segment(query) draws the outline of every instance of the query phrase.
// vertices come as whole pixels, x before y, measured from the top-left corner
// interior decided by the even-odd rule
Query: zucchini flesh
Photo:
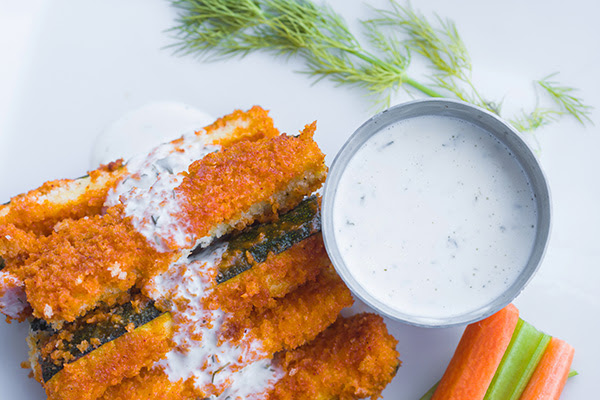
[[[319,199],[314,195],[303,200],[296,208],[281,216],[274,222],[255,225],[240,234],[233,237],[229,240],[227,249],[223,255],[216,279],[217,283],[222,283],[236,276],[249,269],[254,265],[265,261],[269,253],[279,254],[312,235],[319,232],[321,225],[319,207]]]
[[[109,311],[110,317],[97,322],[86,323],[87,315],[63,328],[71,332],[72,336],[68,340],[62,340],[61,348],[72,356],[68,362],[61,360],[52,360],[51,353],[44,357],[40,355],[39,362],[44,382],[48,382],[52,377],[62,370],[65,364],[73,362],[90,353],[104,344],[114,340],[131,331],[131,323],[135,329],[155,319],[165,313],[155,308],[154,302],[150,301],[136,309],[130,301]],[[51,329],[49,325],[42,320],[33,320],[32,325],[32,330],[38,330]],[[55,335],[50,337],[40,347],[57,337]],[[92,344],[92,339],[98,339]]]

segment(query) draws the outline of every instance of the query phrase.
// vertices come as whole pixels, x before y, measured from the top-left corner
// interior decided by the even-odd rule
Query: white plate
[[[376,110],[359,89],[336,87],[326,80],[312,86],[306,77],[292,72],[301,68],[301,62],[278,60],[266,55],[252,55],[244,59],[208,64],[190,57],[176,58],[164,47],[170,42],[164,30],[171,26],[174,13],[163,0],[101,1],[48,0],[34,31],[33,47],[24,55],[21,72],[8,101],[10,113],[3,111],[4,127],[1,138],[0,203],[49,179],[79,176],[89,168],[90,149],[95,136],[112,121],[128,111],[149,102],[165,100],[184,102],[218,116],[258,103],[269,110],[282,131],[295,132],[315,119],[319,122],[316,138],[330,161],[346,138]],[[568,382],[562,399],[583,399],[595,392],[600,352],[597,337],[600,326],[600,299],[597,291],[600,286],[600,247],[597,242],[600,219],[597,204],[600,194],[600,135],[596,127],[585,128],[566,120],[537,131],[537,145],[553,194],[554,211],[553,232],[541,270],[516,302],[524,319],[547,332],[568,341],[577,349],[573,366],[581,374]],[[562,81],[582,89],[581,93],[592,105],[600,106],[600,81],[596,67],[600,64],[600,26],[596,19],[600,9],[597,3],[581,0],[571,2],[506,0],[501,2],[422,0],[418,5],[423,12],[434,11],[455,20],[473,58],[475,79],[485,92],[503,100],[508,111],[519,105],[532,106],[536,100],[530,91],[530,81],[560,69]],[[463,329],[421,329],[388,321],[391,332],[396,336],[403,364],[391,385],[384,391],[384,399],[416,400],[441,376]],[[43,399],[44,393],[18,364],[26,358],[26,325],[0,323],[0,383],[2,398]],[[335,0],[331,4],[351,22],[368,11],[364,4]],[[595,110],[593,118],[600,125],[600,114]],[[402,93],[396,102],[410,98]]]

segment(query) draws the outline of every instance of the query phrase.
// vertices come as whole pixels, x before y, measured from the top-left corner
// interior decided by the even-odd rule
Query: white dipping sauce
[[[408,119],[385,128],[368,139],[351,159],[340,179],[333,206],[333,226],[340,253],[349,271],[371,296],[405,315],[415,316],[424,321],[461,315],[484,307],[513,284],[526,265],[533,247],[536,231],[537,212],[533,193],[524,172],[509,150],[483,129],[458,119],[440,116],[427,116]]]
[[[151,103],[129,112],[114,122],[98,135],[92,149],[91,158],[91,168],[95,169],[100,165],[122,158],[126,161],[137,154],[146,154],[159,143],[164,143],[177,138],[186,133],[199,130],[215,121],[215,119],[206,113],[183,103],[163,101]]]

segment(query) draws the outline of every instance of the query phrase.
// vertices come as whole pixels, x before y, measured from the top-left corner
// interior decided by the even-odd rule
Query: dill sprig
[[[453,21],[435,15],[435,19],[439,27],[435,27],[424,15],[409,7],[404,7],[394,1],[390,1],[390,10],[372,9],[376,17],[369,21],[378,26],[384,26],[401,31],[407,38],[405,42],[408,48],[412,49],[424,57],[430,63],[431,77],[433,85],[464,101],[477,105],[500,115],[500,104],[484,99],[471,80],[472,67],[470,57]]]
[[[289,56],[296,55],[304,58],[306,65],[304,72],[318,80],[326,77],[339,84],[348,84],[361,87],[382,99],[387,105],[394,89],[406,84],[430,96],[443,97],[441,94],[409,77],[406,72],[410,58],[399,41],[389,41],[369,23],[363,24],[371,44],[385,56],[380,57],[369,52],[351,32],[342,17],[326,5],[317,5],[307,0],[296,1],[282,0],[176,0],[172,3],[181,10],[179,25],[174,28],[177,40],[176,46],[183,54],[194,54],[207,60],[225,58],[233,56],[244,56],[253,51],[266,51],[278,56]]]
[[[590,116],[592,107],[583,103],[583,100],[574,96],[575,88],[565,86],[561,86],[557,81],[550,80],[559,74],[556,72],[536,82],[539,86],[543,88],[552,99],[560,108],[557,115],[570,115],[577,119],[582,124],[586,122],[592,123]]]
[[[511,124],[521,132],[531,131],[555,121],[566,115],[573,116],[580,124],[593,123],[590,117],[592,107],[583,103],[581,99],[574,96],[573,93],[577,90],[571,87],[562,86],[557,82],[551,79],[555,77],[559,73],[554,73],[534,82],[537,87],[542,89],[544,93],[554,104],[554,108],[539,106],[539,97],[536,107],[528,113],[524,111],[519,115],[510,120]]]
[[[454,97],[482,107],[500,115],[501,103],[489,100],[478,91],[471,78],[471,60],[455,24],[436,15],[433,23],[420,13],[409,6],[403,7],[395,0],[390,0],[388,9],[370,9],[374,17],[360,22],[367,43],[363,45],[350,30],[343,18],[327,5],[319,5],[307,0],[171,0],[180,11],[177,24],[173,29],[176,41],[174,45],[179,53],[195,55],[206,60],[217,60],[237,56],[244,56],[255,51],[265,51],[278,56],[302,58],[305,62],[303,72],[318,81],[327,77],[338,84],[358,86],[377,98],[381,105],[388,106],[394,92],[401,87],[413,89],[431,97]],[[554,74],[535,82],[553,101],[553,107],[536,106],[531,112],[524,112],[510,121],[521,131],[532,130],[552,122],[565,115],[571,115],[581,123],[590,122],[590,107],[574,94],[574,88],[561,85],[552,80]],[[421,82],[408,74],[412,52],[427,60],[431,71],[428,82]]]

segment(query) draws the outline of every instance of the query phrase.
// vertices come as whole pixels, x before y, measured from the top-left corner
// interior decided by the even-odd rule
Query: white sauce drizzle
[[[218,264],[227,244],[217,244],[205,249],[197,255],[189,256],[189,250],[182,251],[181,256],[166,272],[150,280],[145,289],[149,297],[155,300],[170,300],[176,330],[172,340],[177,345],[163,359],[155,364],[155,368],[162,368],[172,382],[191,379],[196,387],[212,399],[263,399],[269,389],[284,375],[282,371],[274,366],[263,349],[261,342],[246,335],[237,343],[233,344],[220,339],[220,329],[227,316],[220,310],[210,310],[203,304],[214,288]],[[124,204],[126,216],[131,217],[134,227],[159,251],[168,251],[174,248],[189,249],[199,244],[206,246],[212,241],[212,237],[195,238],[188,227],[178,216],[182,206],[174,195],[174,189],[180,185],[191,163],[219,150],[220,146],[207,144],[203,136],[189,133],[176,143],[169,142],[156,147],[147,154],[132,157],[127,163],[128,174],[107,197],[105,207]],[[130,131],[135,134],[157,130],[148,125],[147,117],[165,108],[150,106],[139,110],[118,121],[99,140],[100,145],[106,142],[105,138],[125,138]],[[115,153],[109,139],[107,145],[96,150],[95,158],[106,162],[125,154]],[[108,267],[112,275],[120,275],[119,265]],[[201,127],[212,121],[202,121]]]
[[[179,137],[182,133],[192,131],[212,123],[215,119],[206,113],[191,106],[183,103],[170,101],[161,101],[147,104],[127,113],[112,123],[102,132],[97,137],[91,151],[91,169],[96,169],[101,164],[106,164],[121,158],[127,160],[138,154],[147,154],[153,148],[156,143],[163,143]]]
[[[256,399],[262,398],[268,388],[281,378],[282,372],[273,366],[262,348],[262,343],[245,335],[236,345],[220,339],[220,329],[226,316],[221,310],[210,310],[203,304],[214,288],[218,264],[227,244],[221,244],[212,246],[189,258],[184,255],[163,274],[153,279],[146,289],[150,297],[157,300],[166,298],[172,300],[172,308],[176,329],[173,340],[178,347],[166,354],[166,358],[158,362],[154,367],[163,368],[171,381],[192,379],[196,388],[205,392],[204,395],[214,398]]]
[[[409,119],[382,130],[367,140],[350,161],[340,180],[334,203],[334,221],[335,237],[346,266],[366,291],[376,299],[407,315],[418,317],[422,322],[459,315],[484,307],[513,284],[527,263],[534,243],[537,212],[533,194],[523,170],[507,148],[480,127],[451,118],[428,116]]]
[[[11,318],[19,318],[24,312],[28,306],[23,282],[19,278],[8,272],[4,271],[0,271],[0,311]]]
[[[165,143],[156,147],[147,155],[136,156],[127,163],[127,167],[129,175],[120,182],[115,189],[110,191],[105,202],[105,206],[113,206],[120,203],[125,205],[125,215],[132,218],[133,226],[159,251],[166,252],[173,248],[191,248],[196,240],[188,226],[177,216],[182,210],[179,200],[174,194],[174,189],[180,185],[184,178],[184,174],[193,162],[202,158],[208,154],[219,150],[220,146],[207,144],[202,134],[189,133],[183,136],[182,141]]]

